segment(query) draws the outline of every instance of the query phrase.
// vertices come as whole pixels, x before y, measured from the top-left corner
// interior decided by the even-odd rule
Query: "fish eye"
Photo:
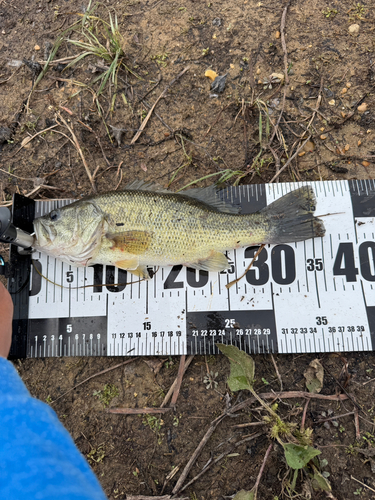
[[[50,212],[50,219],[53,221],[55,221],[59,219],[60,217],[60,211],[58,210],[54,210]]]

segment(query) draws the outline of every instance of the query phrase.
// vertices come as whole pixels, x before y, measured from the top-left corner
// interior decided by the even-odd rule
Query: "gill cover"
[[[103,212],[93,201],[81,200],[65,207],[53,210],[48,214],[34,220],[34,227],[36,239],[35,248],[67,262],[77,265],[87,265],[92,258],[103,233],[103,227],[105,219]]]

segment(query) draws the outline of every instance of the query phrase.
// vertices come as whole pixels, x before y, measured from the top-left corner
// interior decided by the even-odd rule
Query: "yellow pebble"
[[[210,70],[206,70],[205,75],[207,77],[212,81],[214,81],[217,76],[218,76],[216,72],[215,71],[208,69]]]

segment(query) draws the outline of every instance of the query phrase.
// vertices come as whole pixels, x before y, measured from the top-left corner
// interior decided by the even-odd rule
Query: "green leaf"
[[[283,444],[285,456],[288,465],[293,469],[300,469],[306,466],[311,459],[321,453],[320,451],[310,446],[304,446],[291,443]]]
[[[233,500],[256,500],[256,492],[255,492],[252,490],[249,491],[241,490],[234,496]]]
[[[251,357],[243,351],[239,350],[236,346],[221,344],[217,344],[217,346],[223,354],[227,356],[230,362],[231,370],[228,381],[228,385],[232,392],[245,389],[249,390],[253,385],[254,379],[255,365]]]
[[[312,485],[315,490],[331,491],[331,487],[330,483],[327,478],[322,475],[315,467],[313,467],[314,471],[314,474],[312,478]]]

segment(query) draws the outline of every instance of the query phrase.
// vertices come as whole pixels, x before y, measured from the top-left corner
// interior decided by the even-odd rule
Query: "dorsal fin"
[[[240,212],[241,208],[238,206],[234,205],[227,201],[222,200],[218,193],[220,192],[215,185],[204,188],[195,188],[180,192],[174,193],[156,183],[143,181],[144,180],[136,180],[126,185],[125,190],[136,190],[172,194],[183,195],[204,203],[208,205],[212,208],[220,212],[236,214]]]
[[[219,191],[215,185],[204,188],[195,188],[184,191],[182,191],[179,193],[202,202],[217,210],[221,212],[228,213],[236,214],[240,212],[241,207],[234,205],[227,201],[224,201],[219,195]]]
[[[149,182],[141,180],[136,180],[129,183],[126,187],[125,185],[125,190],[134,190],[147,191],[163,193],[171,193],[171,191],[169,191],[158,184],[157,183]]]

